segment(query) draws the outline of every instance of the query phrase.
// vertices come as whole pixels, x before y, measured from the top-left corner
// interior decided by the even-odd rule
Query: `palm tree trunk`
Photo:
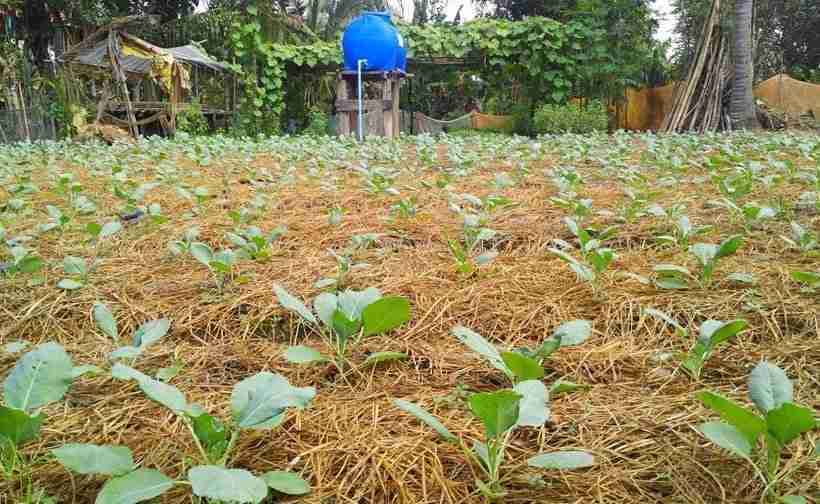
[[[734,128],[741,129],[754,129],[759,128],[756,112],[753,89],[752,42],[751,38],[753,6],[755,0],[735,0],[734,28],[733,41],[734,71],[730,109],[730,113]]]

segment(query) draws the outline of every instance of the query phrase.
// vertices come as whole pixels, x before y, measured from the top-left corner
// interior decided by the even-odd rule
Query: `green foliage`
[[[802,434],[819,427],[815,420],[815,411],[793,403],[793,385],[781,368],[762,360],[750,373],[748,381],[749,397],[758,410],[758,414],[731,400],[713,392],[704,391],[697,394],[698,399],[720,416],[722,421],[707,422],[698,426],[698,431],[714,444],[749,462],[765,487],[763,498],[770,497],[779,502],[781,497],[776,494],[777,484],[782,481],[785,475],[779,471],[781,455],[784,448]],[[756,448],[760,438],[764,439],[765,449],[759,458]]]
[[[176,116],[176,124],[177,130],[196,136],[207,134],[209,129],[207,121],[203,113],[199,98],[195,98]]]
[[[327,136],[329,133],[329,119],[328,114],[318,108],[315,107],[308,112],[308,123],[302,133],[306,135],[319,136]]]
[[[330,359],[322,355],[319,351],[303,346],[290,347],[284,356],[291,362],[302,364],[332,360],[341,371],[347,362],[347,354],[351,347],[357,345],[363,337],[386,333],[402,325],[410,319],[410,304],[407,299],[397,296],[384,297],[377,288],[369,288],[362,291],[346,290],[334,294],[325,292],[316,297],[313,302],[313,311],[279,285],[274,285],[274,291],[280,304],[286,309],[297,314],[321,334],[326,343],[334,350],[334,358]],[[381,362],[404,359],[406,355],[399,352],[379,352],[370,356],[364,364],[371,365]]]
[[[571,133],[586,134],[598,131],[606,131],[608,126],[608,114],[605,106],[599,100],[593,100],[581,105],[575,103],[557,104],[546,104],[538,107],[533,118],[533,131],[537,134],[552,134]]]

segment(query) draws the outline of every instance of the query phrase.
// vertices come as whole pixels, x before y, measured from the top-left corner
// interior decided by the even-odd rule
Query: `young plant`
[[[88,281],[88,277],[90,270],[85,259],[72,256],[66,256],[63,261],[63,269],[66,276],[58,282],[57,287],[66,290],[76,290],[85,286]]]
[[[571,232],[575,235],[579,242],[581,260],[577,259],[563,250],[554,247],[548,248],[548,251],[568,264],[571,270],[575,273],[579,280],[589,283],[594,293],[598,292],[599,286],[597,280],[617,256],[611,248],[601,246],[603,242],[614,235],[614,228],[608,228],[599,233],[593,238],[591,230],[580,227],[577,222],[572,219],[566,218],[564,220]],[[557,243],[568,249],[572,248],[572,244],[557,239]]]
[[[227,248],[215,253],[207,244],[199,242],[195,242],[190,245],[189,250],[190,254],[198,261],[207,267],[214,279],[219,293],[223,292],[226,282],[231,276],[233,267],[237,261],[237,253]]]
[[[176,256],[182,255],[190,252],[191,245],[196,242],[200,231],[198,227],[194,226],[186,230],[181,240],[176,240],[169,243],[168,248],[171,253]]]
[[[799,250],[807,255],[820,247],[817,235],[806,229],[796,222],[790,223],[791,237],[780,236],[791,248]]]
[[[0,273],[7,275],[25,274],[29,274],[33,275],[41,270],[44,265],[44,261],[39,257],[33,254],[26,248],[20,245],[11,247],[9,251],[11,255],[11,261],[4,262],[0,262]]]
[[[60,209],[52,205],[47,205],[46,208],[49,218],[47,222],[39,225],[37,229],[41,233],[45,233],[55,229],[62,231],[67,227],[71,219],[63,213]]]
[[[693,280],[702,288],[707,288],[711,283],[716,265],[719,260],[734,254],[742,243],[742,237],[737,234],[726,239],[718,245],[703,243],[698,243],[689,247],[689,251],[696,259],[699,267],[698,274],[694,276],[689,269],[681,266],[666,264],[656,265],[653,269],[657,276],[654,284],[660,289],[683,289],[690,288]]]
[[[721,420],[700,424],[696,430],[711,442],[748,462],[764,486],[762,500],[768,498],[773,502],[807,502],[802,497],[789,495],[783,496],[777,492],[778,484],[811,459],[812,455],[798,462],[792,460],[789,467],[781,471],[780,466],[782,452],[787,445],[798,439],[800,435],[820,426],[816,420],[814,410],[793,403],[793,385],[781,368],[762,360],[750,373],[748,381],[748,395],[759,414],[732,400],[710,391],[703,391],[697,394],[698,399],[706,406],[721,416]],[[762,438],[765,450],[758,450],[758,442]],[[817,456],[817,446],[813,456]]]
[[[820,273],[804,271],[793,271],[790,275],[795,281],[803,285],[808,292],[813,292],[818,289],[820,289]]]
[[[130,345],[121,346],[109,354],[109,359],[113,361],[124,359],[133,362],[151,345],[166,335],[170,327],[170,321],[164,318],[149,321],[142,324],[133,332]],[[92,311],[92,316],[99,330],[106,336],[110,338],[115,342],[119,343],[119,336],[117,324],[112,312],[105,304],[99,302],[94,304]]]
[[[458,446],[464,454],[466,459],[479,467],[484,475],[485,479],[476,479],[476,485],[481,493],[489,500],[497,500],[505,495],[501,471],[512,432],[519,426],[534,425],[527,421],[528,407],[526,398],[514,390],[501,390],[496,392],[471,394],[468,398],[468,403],[471,413],[482,422],[484,433],[484,441],[473,441],[472,446],[468,446],[465,440],[456,436],[434,416],[418,405],[401,399],[394,399],[393,404],[403,411],[412,415],[434,430],[446,441]],[[550,469],[576,469],[589,467],[595,464],[594,457],[586,451],[561,451],[539,454],[527,460],[527,465],[531,467]]]
[[[401,199],[391,206],[390,209],[393,214],[402,219],[409,219],[415,217],[418,211],[417,201],[415,197],[410,197]]]
[[[283,235],[286,230],[281,225],[268,234],[263,233],[258,227],[252,226],[239,233],[227,233],[226,238],[239,248],[238,254],[254,261],[262,261],[267,260],[270,256],[270,245],[278,238]]]
[[[46,418],[42,408],[63,398],[74,380],[86,373],[99,372],[99,368],[92,366],[74,366],[70,357],[61,346],[55,343],[43,343],[23,355],[17,362],[6,378],[3,384],[3,403],[0,407],[0,456],[0,468],[8,479],[25,465],[17,453],[17,447],[38,437],[42,425]],[[5,463],[12,462],[12,466]]]
[[[187,427],[198,450],[201,464],[191,467],[187,473],[187,480],[175,481],[158,471],[150,469],[136,468],[131,451],[127,447],[89,444],[69,444],[53,450],[52,454],[65,467],[79,474],[110,476],[97,495],[97,502],[140,502],[158,497],[177,485],[189,486],[195,496],[216,501],[226,501],[244,503],[259,503],[267,498],[269,489],[289,495],[304,495],[310,492],[309,484],[296,474],[288,471],[270,471],[258,477],[246,470],[228,468],[231,456],[241,432],[249,430],[271,430],[283,423],[289,407],[306,408],[315,396],[315,389],[294,387],[282,376],[266,372],[262,372],[245,379],[234,387],[231,397],[232,416],[229,422],[224,422],[208,413],[198,405],[188,402],[182,392],[172,385],[158,381],[128,366],[115,364],[111,372],[115,379],[135,381],[147,397],[174,412]]]
[[[674,223],[674,229],[672,234],[659,236],[657,239],[660,243],[675,245],[685,250],[689,247],[691,239],[700,235],[710,232],[714,227],[709,225],[703,226],[693,226],[690,221],[688,215],[681,215]]]
[[[692,378],[699,379],[703,368],[706,362],[713,354],[718,346],[734,337],[746,328],[747,322],[741,319],[724,322],[710,319],[703,322],[700,327],[695,343],[688,353],[680,356],[681,366]],[[689,330],[679,324],[667,314],[654,309],[648,308],[644,312],[673,327],[677,335],[688,341],[690,334]]]
[[[306,346],[295,346],[288,349],[284,357],[290,362],[300,364],[326,361],[332,361],[341,372],[348,361],[347,354],[363,337],[385,333],[400,326],[410,319],[410,304],[406,298],[395,296],[384,297],[377,288],[369,288],[362,291],[345,290],[337,294],[323,293],[316,297],[313,302],[314,313],[297,298],[287,292],[284,288],[275,283],[274,291],[279,302],[284,308],[298,315],[321,335],[327,345],[333,349],[334,353],[333,357],[326,357],[317,350]],[[406,355],[401,352],[374,352],[364,361],[363,365],[373,365],[384,361],[405,359]]]

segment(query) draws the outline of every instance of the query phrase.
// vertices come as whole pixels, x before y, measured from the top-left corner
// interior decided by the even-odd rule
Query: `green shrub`
[[[535,133],[540,134],[575,133],[589,133],[595,131],[606,131],[608,126],[608,117],[606,107],[599,100],[589,100],[584,107],[571,103],[559,105],[547,104],[537,108],[533,118],[533,128]]]
[[[325,136],[329,134],[329,119],[328,114],[318,108],[312,108],[308,114],[308,121],[307,125],[303,131],[303,134],[314,136]]]
[[[176,121],[176,129],[194,136],[203,135],[207,134],[209,129],[208,123],[204,115],[198,98],[194,98],[187,108],[183,109],[177,116]]]

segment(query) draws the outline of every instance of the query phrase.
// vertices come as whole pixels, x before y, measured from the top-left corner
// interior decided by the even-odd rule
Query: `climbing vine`
[[[651,55],[651,47],[632,44],[630,51],[619,51],[613,47],[612,36],[601,21],[593,18],[563,23],[548,18],[530,17],[520,21],[493,19],[480,19],[456,26],[444,25],[415,25],[399,24],[398,28],[408,46],[409,57],[458,58],[467,60],[476,73],[492,84],[514,81],[521,85],[530,103],[563,102],[574,94],[602,96],[616,92],[632,82],[635,72]],[[276,126],[283,107],[284,78],[298,78],[298,70],[338,67],[342,60],[339,44],[320,41],[305,45],[266,43],[260,33],[261,25],[252,19],[255,8],[249,7],[250,20],[235,21],[231,39],[234,56],[242,73],[244,95],[240,108],[243,124],[248,130],[267,131]]]

